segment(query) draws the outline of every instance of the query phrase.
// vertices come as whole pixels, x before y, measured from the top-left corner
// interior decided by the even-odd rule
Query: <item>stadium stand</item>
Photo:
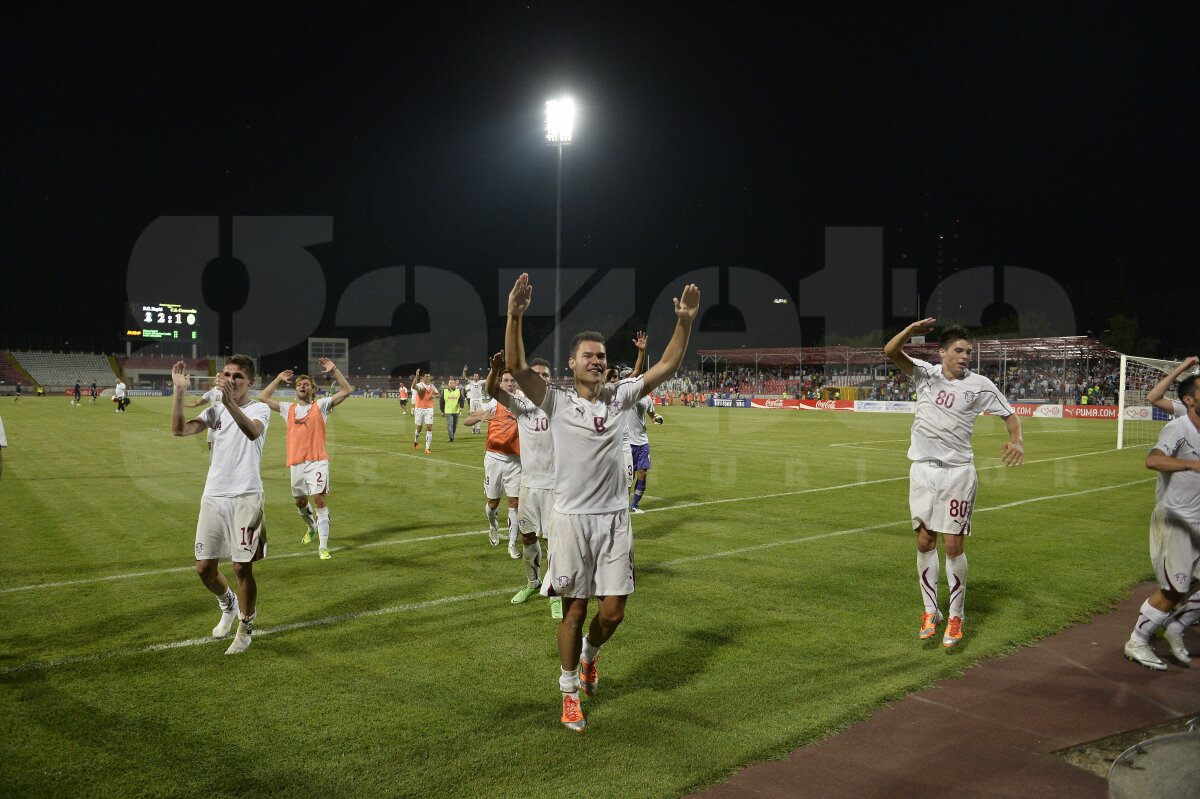
[[[9,359],[13,357],[11,353],[4,351],[0,353],[0,384],[9,385],[20,385],[24,386],[33,384]]]
[[[13,354],[20,364],[33,378],[38,384],[54,389],[73,386],[77,379],[84,386],[94,382],[101,386],[112,386],[115,382],[116,377],[106,357],[102,355],[75,353],[59,353],[35,351],[13,352]]]
[[[159,369],[170,370],[176,362],[183,360],[188,371],[193,373],[198,372],[207,372],[209,368],[209,359],[191,359],[166,356],[138,356],[117,356],[116,360],[123,370],[128,369]]]

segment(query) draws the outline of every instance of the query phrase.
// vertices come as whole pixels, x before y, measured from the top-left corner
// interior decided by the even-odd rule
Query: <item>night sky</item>
[[[126,274],[133,245],[151,222],[162,216],[333,216],[333,240],[310,248],[326,281],[324,312],[313,315],[315,334],[352,336],[352,343],[423,324],[420,313],[397,319],[399,327],[351,328],[337,324],[338,300],[358,277],[382,267],[421,265],[452,271],[476,286],[488,319],[477,363],[501,343],[499,271],[554,267],[555,153],[541,138],[545,99],[568,90],[581,107],[576,140],[564,156],[563,269],[636,269],[631,330],[670,312],[653,301],[694,269],[744,266],[775,277],[795,304],[801,280],[823,268],[825,226],[881,226],[885,267],[915,267],[923,294],[957,269],[1000,264],[1036,269],[1061,283],[1074,305],[1077,332],[1102,333],[1117,313],[1137,319],[1140,341],[1115,343],[1153,354],[1191,355],[1200,345],[1184,305],[1196,292],[1198,92],[1194,5],[1130,9],[880,12],[863,5],[831,18],[814,11],[775,12],[723,5],[624,5],[503,2],[415,7],[382,15],[314,7],[295,9],[197,8],[189,18],[11,5],[5,8],[3,161],[4,261],[1,346],[38,345],[37,337],[113,342],[125,326]],[[223,264],[207,274],[241,297],[254,276]],[[821,318],[800,321],[805,345],[826,335]],[[885,330],[908,321],[883,309],[875,326]],[[281,305],[306,287],[280,283]],[[706,306],[718,303],[718,285],[703,285]]]

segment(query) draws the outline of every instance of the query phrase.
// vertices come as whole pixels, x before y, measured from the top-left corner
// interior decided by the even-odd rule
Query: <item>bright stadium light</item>
[[[546,123],[545,128],[547,143],[555,145],[568,144],[572,141],[575,110],[574,101],[568,97],[556,100],[550,100],[546,102]]]
[[[561,369],[560,346],[561,270],[562,192],[563,146],[572,142],[575,113],[575,102],[568,97],[555,100],[548,100],[545,107],[546,111],[545,134],[547,143],[556,147],[558,158],[556,216],[556,249],[554,311],[554,343],[552,375],[558,377]]]

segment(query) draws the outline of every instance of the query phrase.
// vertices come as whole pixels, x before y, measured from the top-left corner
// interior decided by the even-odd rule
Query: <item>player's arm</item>
[[[172,402],[172,435],[177,436],[194,435],[206,429],[206,425],[198,419],[184,420],[184,397],[190,385],[190,379],[186,373],[186,365],[182,360],[173,365],[171,375],[174,390]]]
[[[463,382],[467,381],[468,375],[468,365],[465,363],[462,372],[461,379]]]
[[[1184,460],[1168,455],[1156,447],[1147,457],[1145,464],[1148,469],[1164,473],[1172,473],[1190,470],[1200,472],[1200,461]]]
[[[546,396],[546,382],[528,367],[523,344],[522,318],[531,301],[532,290],[527,274],[522,273],[517,279],[509,295],[504,350],[505,365],[529,400],[540,408]]]
[[[646,357],[646,349],[648,341],[647,334],[643,331],[639,331],[633,340],[634,345],[638,350],[638,354],[632,371],[629,377],[636,377],[641,375],[645,369]]]
[[[1165,398],[1166,392],[1174,382],[1200,362],[1197,356],[1191,356],[1183,361],[1179,366],[1155,385],[1147,394],[1147,401],[1152,405],[1169,414],[1174,414],[1174,405],[1170,400]]]
[[[903,350],[903,345],[916,335],[921,335],[931,331],[936,318],[927,318],[912,323],[885,344],[884,353],[900,371],[911,377],[914,369],[914,363]]]
[[[493,355],[489,363],[489,371],[485,380],[485,387],[488,394],[500,404],[509,408],[511,397],[500,385],[500,380],[504,370],[506,368],[504,350]]]
[[[692,325],[697,315],[700,301],[700,291],[695,284],[689,284],[683,288],[680,298],[673,298],[677,323],[671,338],[660,360],[644,373],[641,397],[645,397],[664,381],[677,371],[687,350]]]
[[[279,373],[274,380],[263,389],[258,396],[258,400],[268,405],[273,412],[278,412],[280,408],[279,402],[271,397],[278,387],[280,383],[290,383],[294,373],[289,369]]]
[[[205,397],[201,397],[193,402],[185,403],[184,407],[189,409],[194,408],[200,407],[208,404],[209,400]]]
[[[321,358],[317,361],[321,366],[325,374],[331,374],[338,385],[338,391],[331,398],[331,408],[338,405],[351,395],[354,389],[347,379],[340,371],[334,362],[327,358]]]
[[[1010,436],[1010,441],[1005,443],[1001,449],[1001,457],[1004,464],[1010,466],[1020,466],[1023,462],[1024,454],[1021,421],[1015,412],[1003,418]]]

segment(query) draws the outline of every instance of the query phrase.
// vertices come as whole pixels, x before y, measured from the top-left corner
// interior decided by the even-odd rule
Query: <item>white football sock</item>
[[[231,588],[227,588],[226,592],[223,596],[218,598],[219,605],[221,606],[222,612],[230,612],[233,608],[233,604],[235,600],[235,596]]]
[[[432,437],[432,431],[426,433],[425,441],[425,445],[426,449],[431,449]]]
[[[1139,640],[1143,643],[1149,643],[1151,638],[1166,621],[1170,614],[1153,607],[1147,599],[1141,606],[1137,622],[1133,630],[1132,638]]]
[[[934,549],[928,552],[917,551],[917,567],[921,592],[926,613],[936,614],[938,610],[938,586],[940,574],[940,565],[937,550]]]
[[[498,527],[498,508],[494,508],[485,503],[485,513],[489,523],[489,526],[494,527]]]
[[[540,562],[542,554],[540,544],[536,541],[531,544],[523,544],[522,550],[523,554],[523,562],[525,567],[527,580],[530,587],[536,587],[540,586]]]
[[[518,514],[516,509],[510,508],[507,515],[508,535],[508,542],[510,546],[516,543],[518,536]]]
[[[948,617],[955,617],[964,618],[965,595],[967,586],[968,566],[966,553],[954,558],[946,557],[946,566],[947,582],[950,589]]]
[[[316,526],[315,521],[308,505],[301,507],[297,507],[298,514],[302,517],[310,531],[316,531]]]
[[[581,658],[590,662],[595,660],[598,655],[599,646],[593,646],[585,635],[582,641]]]
[[[317,526],[319,541],[319,547],[323,548],[327,548],[329,539],[330,529],[330,515],[328,507],[318,508],[316,512],[317,518]]]
[[[561,672],[559,681],[560,687],[560,692],[568,694],[578,694],[580,687],[578,668],[574,670],[569,670],[560,667]]]
[[[1180,632],[1200,619],[1200,592],[1191,596],[1172,613],[1167,625],[1174,631]]]

